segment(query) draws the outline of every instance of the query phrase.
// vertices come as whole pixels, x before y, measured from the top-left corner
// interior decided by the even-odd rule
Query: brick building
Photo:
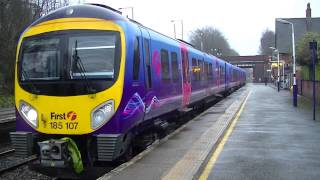
[[[253,56],[225,56],[221,58],[232,64],[245,69],[247,70],[247,81],[257,83],[264,82],[264,81],[266,77],[270,83],[271,79],[271,72],[267,70],[271,70],[270,63],[271,57],[270,57],[266,55],[257,55]]]

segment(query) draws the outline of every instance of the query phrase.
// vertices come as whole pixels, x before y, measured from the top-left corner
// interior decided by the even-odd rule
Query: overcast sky
[[[320,17],[320,0],[231,0],[197,0],[193,1],[181,0],[160,0],[156,1],[148,0],[70,0],[74,3],[82,2],[83,3],[97,3],[104,4],[117,9],[123,7],[134,7],[134,19],[148,27],[172,37],[174,36],[173,29],[173,24],[171,20],[182,19],[184,24],[184,39],[188,41],[188,37],[193,30],[206,26],[212,26],[220,30],[227,39],[231,47],[237,51],[241,55],[257,55],[259,48],[261,35],[264,30],[269,29],[274,31],[275,27],[275,18],[294,18],[305,17],[305,12],[308,2],[310,2],[312,11],[312,17]],[[181,26],[179,22],[176,23],[177,38],[181,38]],[[131,10],[127,9],[122,12],[131,18]]]

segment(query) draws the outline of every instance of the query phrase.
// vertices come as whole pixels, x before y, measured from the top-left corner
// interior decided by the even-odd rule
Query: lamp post
[[[280,91],[280,57],[278,49],[277,49],[273,47],[268,47],[271,49],[275,52],[277,52],[277,65],[278,63],[277,68],[278,71],[277,76],[277,89],[279,93]]]
[[[174,37],[176,40],[176,30],[175,23],[173,23],[174,31]]]
[[[134,8],[132,7],[121,7],[123,8],[118,8],[119,10],[130,9],[131,9],[131,18],[134,19]]]
[[[296,69],[295,52],[295,44],[294,31],[294,27],[293,23],[290,22],[286,20],[280,19],[276,19],[276,21],[286,24],[290,24],[292,29],[292,51],[293,67],[293,106],[296,107],[297,107],[297,92],[296,75]]]
[[[174,23],[174,35],[176,39],[176,31],[175,26],[175,22],[180,22],[181,24],[181,38],[183,41],[183,36],[184,32],[183,27],[183,20],[171,20],[172,23]]]
[[[285,70],[284,69],[285,61],[282,61],[282,88],[285,89]]]

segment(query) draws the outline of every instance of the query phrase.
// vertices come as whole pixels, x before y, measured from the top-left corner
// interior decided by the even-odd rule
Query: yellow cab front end
[[[38,161],[29,166],[31,169],[50,176],[60,176],[62,171],[67,174],[66,178],[73,177],[82,173],[84,168],[84,164],[93,164],[93,160],[97,161],[111,161],[121,155],[116,148],[122,146],[115,146],[110,157],[105,158],[104,149],[99,148],[103,153],[99,152],[98,135],[93,136],[89,135],[109,123],[118,109],[123,93],[125,57],[125,36],[122,27],[115,21],[106,19],[70,17],[47,20],[31,26],[23,33],[18,44],[15,77],[15,100],[17,112],[17,131],[9,134],[17,155],[28,156],[35,153],[39,156]],[[104,133],[101,143],[105,142]],[[78,6],[86,8],[91,6]]]
[[[91,133],[105,124],[110,120],[117,109],[121,100],[123,89],[125,49],[124,33],[121,27],[114,22],[100,19],[90,18],[63,18],[48,21],[32,26],[24,32],[20,40],[18,47],[15,81],[15,99],[16,107],[22,117],[32,128],[38,132],[46,134],[81,135]],[[92,122],[96,115],[94,111],[99,111],[99,107],[101,111],[108,111],[103,120],[99,116],[97,122]],[[104,59],[108,56],[107,60]]]

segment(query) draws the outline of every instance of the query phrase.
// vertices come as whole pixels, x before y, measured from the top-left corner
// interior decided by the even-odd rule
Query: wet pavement
[[[292,94],[288,91],[283,90],[278,93],[275,89],[269,86],[259,85],[248,85],[251,92],[243,111],[231,135],[227,141],[213,168],[210,173],[208,179],[224,179],[228,180],[233,179],[257,179],[261,180],[266,179],[320,179],[320,112],[318,106],[317,117],[318,121],[313,121],[312,116],[311,101],[299,96],[298,108],[292,107]]]

